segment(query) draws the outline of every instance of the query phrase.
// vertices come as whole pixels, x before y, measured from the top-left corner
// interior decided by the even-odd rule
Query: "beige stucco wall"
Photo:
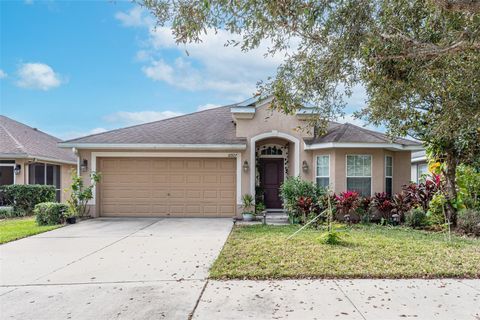
[[[70,196],[71,192],[70,190],[70,186],[72,181],[71,177],[72,171],[76,171],[78,166],[74,165],[64,164],[62,165],[61,166],[61,190],[62,188],[61,196],[61,200],[64,204]]]
[[[411,151],[392,151],[383,149],[365,148],[343,148],[341,149],[332,149],[316,150],[312,151],[313,158],[312,161],[312,167],[315,171],[315,160],[317,155],[330,155],[330,181],[332,189],[335,193],[346,191],[346,155],[372,155],[372,195],[376,192],[385,192],[385,155],[393,156],[393,193],[401,192],[402,185],[407,184],[410,180],[410,161]],[[316,176],[314,170],[312,175]]]

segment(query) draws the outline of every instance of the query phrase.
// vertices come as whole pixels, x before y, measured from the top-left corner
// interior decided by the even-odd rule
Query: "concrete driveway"
[[[219,253],[231,229],[232,219],[160,219],[148,218],[112,219],[90,220],[0,246],[0,318],[5,319],[187,319],[194,308],[205,284],[209,268]]]

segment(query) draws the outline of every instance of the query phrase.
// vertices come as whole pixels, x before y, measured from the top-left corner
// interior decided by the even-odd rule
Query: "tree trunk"
[[[456,174],[457,162],[455,158],[455,155],[449,152],[446,156],[446,167],[444,170],[444,174],[446,182],[445,188],[446,204],[446,211],[447,217],[452,225],[452,226],[456,226],[457,222],[457,210],[453,205],[456,201],[457,197],[456,182]]]

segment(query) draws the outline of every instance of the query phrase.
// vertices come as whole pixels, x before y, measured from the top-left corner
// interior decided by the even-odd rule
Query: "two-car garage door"
[[[235,159],[219,158],[99,158],[98,163],[98,170],[103,175],[99,186],[99,207],[101,216],[153,216],[160,217],[164,216],[177,217],[231,217],[235,215],[236,197],[236,164]]]

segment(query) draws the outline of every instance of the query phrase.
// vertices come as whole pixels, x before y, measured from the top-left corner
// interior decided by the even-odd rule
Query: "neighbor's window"
[[[328,155],[320,155],[322,156],[317,156],[316,160],[316,181],[317,185],[321,187],[328,188],[328,187],[330,183],[329,179],[330,177],[330,171],[329,164],[330,156]]]
[[[393,180],[393,157],[391,156],[386,156],[385,159],[385,191],[390,197],[392,196]]]
[[[422,163],[417,165],[417,183],[425,182],[425,176],[429,173],[428,170],[428,166],[426,163]]]
[[[371,155],[347,155],[347,191],[354,191],[358,192],[362,196],[371,196],[371,186],[372,180],[371,175],[372,159]]]
[[[53,185],[56,189],[56,200],[60,201],[61,190],[60,181],[60,165],[55,165],[43,163],[34,163],[29,165],[29,175],[28,179],[30,184]]]

